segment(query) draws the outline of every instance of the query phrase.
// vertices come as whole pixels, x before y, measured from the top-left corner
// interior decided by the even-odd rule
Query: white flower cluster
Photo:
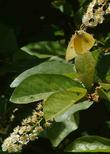
[[[21,122],[21,126],[17,126],[13,131],[13,133],[11,133],[9,137],[5,139],[2,145],[2,150],[4,151],[8,151],[10,153],[16,152],[20,152],[21,151],[23,146],[25,145],[30,141],[32,141],[38,138],[37,135],[38,137],[39,132],[43,131],[43,127],[40,124],[41,121],[43,117],[42,106],[42,104],[38,104],[36,108],[35,109],[34,111],[33,109],[32,115],[28,117]]]
[[[92,1],[89,5],[87,9],[87,11],[84,15],[82,19],[82,24],[86,26],[87,27],[94,27],[98,25],[98,24],[102,24],[104,20],[104,15],[110,14],[110,1],[108,0],[92,0]]]

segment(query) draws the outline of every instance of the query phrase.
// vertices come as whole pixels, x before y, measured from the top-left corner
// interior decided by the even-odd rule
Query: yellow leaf
[[[66,59],[67,61],[72,59],[78,55],[84,54],[85,53],[89,51],[93,46],[95,42],[95,40],[92,35],[82,30],[78,30],[80,31],[76,31],[74,35],[72,37],[68,45],[66,53]]]

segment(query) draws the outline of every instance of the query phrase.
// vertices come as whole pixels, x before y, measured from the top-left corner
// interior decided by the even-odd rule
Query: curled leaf
[[[78,55],[84,54],[85,53],[89,51],[93,46],[95,42],[95,40],[92,35],[82,30],[78,30],[80,31],[76,31],[74,35],[72,37],[68,45],[66,53],[66,59],[67,61],[72,59]]]

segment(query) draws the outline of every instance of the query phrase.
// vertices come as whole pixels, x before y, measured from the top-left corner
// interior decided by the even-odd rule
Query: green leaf
[[[58,122],[54,122],[50,128],[46,130],[46,136],[51,142],[54,147],[58,146],[64,138],[72,132],[76,130],[78,128],[79,118],[78,111],[87,109],[88,108],[92,105],[92,102],[86,101],[83,102],[75,104],[61,115],[59,115],[56,119],[55,117],[55,121],[56,121]]]
[[[59,122],[64,120],[72,114],[73,114],[81,110],[84,110],[89,108],[93,103],[92,101],[87,101],[89,100],[81,102],[80,103],[74,104],[66,111],[61,115],[56,117],[55,119],[58,123]]]
[[[100,83],[100,85],[101,87],[96,89],[97,92],[100,97],[100,98],[104,99],[108,101],[110,101],[110,84],[108,83]]]
[[[44,113],[44,116],[46,120],[50,120],[57,119],[57,117],[62,116],[60,115],[67,111],[70,107],[72,107],[74,103],[75,103],[85,96],[87,91],[85,90],[87,89],[82,88],[74,87],[69,90],[64,90],[57,92],[53,94],[45,101],[43,109]]]
[[[32,43],[30,44],[21,48],[23,50],[28,53],[28,54],[33,55],[39,58],[46,58],[54,56],[52,55],[57,55],[64,56],[65,52],[65,48],[64,44],[60,44],[62,43],[58,41],[40,41],[42,42]]]
[[[58,74],[69,75],[67,76],[72,75],[72,77],[75,73],[75,69],[74,71],[73,66],[72,64],[56,61],[46,61],[48,62],[41,63],[41,64],[31,68],[32,69],[29,69],[20,74],[11,84],[10,87],[17,87],[23,80],[32,75],[37,74]]]
[[[110,92],[107,93],[106,90],[105,92],[103,88],[97,88],[97,90],[96,90],[98,94],[100,97],[100,98],[104,99],[108,101],[110,101]]]
[[[107,70],[106,79],[109,83],[110,81],[110,66],[108,72]]]
[[[77,56],[75,59],[75,65],[77,70],[79,74],[79,77],[80,79],[87,88],[87,89],[91,89],[92,84],[94,80],[95,71],[95,67],[96,63],[93,57],[91,52],[87,52],[89,53],[86,53],[82,55]]]
[[[106,78],[106,80],[110,81],[110,75],[107,75]]]
[[[105,138],[97,136],[83,136],[85,137],[81,137],[77,139],[71,143],[65,148],[65,152],[110,152],[110,139]]]
[[[43,99],[45,99],[53,93],[57,91],[67,89],[76,86],[82,87],[79,82],[74,81],[71,79],[62,75],[48,74],[36,74],[38,75],[33,75],[29,77],[24,80],[23,81],[14,91],[10,99],[11,102],[19,104],[24,104],[36,101]]]
[[[101,86],[104,90],[109,91],[110,89],[110,83],[100,83]]]
[[[51,126],[51,127],[47,129],[44,133],[44,136],[49,139],[53,146],[53,147],[57,147],[65,137],[73,131],[75,131],[78,127],[78,125],[76,119],[74,115],[72,115],[65,120],[61,122],[54,122]]]

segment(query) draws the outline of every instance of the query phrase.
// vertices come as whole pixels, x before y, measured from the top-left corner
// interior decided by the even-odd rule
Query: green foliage
[[[62,115],[60,114],[64,114],[69,108],[72,108],[73,104],[80,100],[82,98],[86,95],[86,90],[81,88],[73,87],[75,88],[71,88],[70,90],[68,89],[64,91],[65,90],[63,90],[59,92],[57,92],[53,94],[45,101],[44,106],[44,116],[46,120],[51,120],[55,119],[56,121],[57,117],[59,119],[58,117]]]
[[[67,152],[108,152],[109,154],[110,150],[110,140],[102,137],[96,136],[85,136],[77,139],[69,145],[67,147],[65,150]]]
[[[57,41],[51,41],[45,42],[47,41],[43,42],[43,41],[41,42],[30,44],[26,46],[22,47],[22,51],[23,50],[28,53],[28,54],[33,55],[39,58],[46,58],[51,57],[55,55],[64,56],[65,52],[64,44]]]
[[[90,0],[42,0],[38,1],[34,0],[29,2],[25,0],[21,1],[16,0],[16,2],[12,0],[9,2],[5,0],[0,3],[0,73],[0,135],[0,143],[1,145],[0,154],[8,154],[10,150],[3,152],[2,142],[13,132],[15,127],[24,129],[16,135],[24,139],[21,143],[18,139],[17,144],[15,143],[16,137],[8,142],[7,147],[11,144],[11,151],[15,147],[15,152],[18,145],[23,144],[23,149],[17,152],[22,154],[29,153],[47,153],[49,154],[59,152],[57,153],[68,152],[105,152],[110,153],[110,72],[110,31],[109,24],[110,26],[109,14],[105,19],[103,23],[93,28],[87,28],[87,32],[92,34],[97,41],[91,51],[82,55],[78,55],[73,61],[67,62],[65,60],[65,56],[66,48],[72,34],[74,34],[75,30],[78,30],[81,24],[82,16],[86,10]],[[37,133],[31,131],[34,142],[29,142],[29,138],[26,138],[29,134],[26,122],[30,125],[32,130],[35,130],[35,126],[37,125]],[[23,130],[27,132],[27,136],[23,136]],[[24,130],[25,126],[26,126],[27,130]],[[13,144],[9,143],[13,140]],[[33,113],[37,113],[34,116]]]
[[[69,78],[62,75],[52,74],[39,74],[37,75],[32,75],[24,80],[23,81],[14,91],[10,99],[10,101],[16,103],[21,104],[25,104],[40,100],[45,99],[53,93],[57,91],[65,90],[74,87],[72,86],[77,86],[77,85],[81,86],[80,83],[76,82]]]
[[[76,123],[78,123],[74,115],[70,115],[72,116],[68,116],[64,121],[58,122],[54,122],[51,127],[46,130],[43,135],[50,140],[51,143],[53,147],[57,147],[61,142],[62,141],[63,141],[65,137],[71,133],[71,132],[76,130],[78,128],[78,124]]]
[[[23,80],[29,76],[36,74],[59,74],[68,75],[72,75],[72,77],[74,77],[73,75],[73,71],[74,71],[74,74],[76,74],[74,70],[73,70],[73,68],[74,65],[68,63],[57,61],[46,61],[48,62],[41,63],[41,64],[34,67],[28,70],[27,70],[21,74],[12,82],[11,87],[17,87]]]
[[[86,101],[82,102],[81,102],[77,104],[73,104],[72,106],[67,109],[66,110],[65,112],[61,113],[61,111],[57,111],[57,116],[55,115],[53,115],[56,122],[53,123],[51,127],[46,130],[45,135],[51,142],[53,146],[54,147],[58,146],[63,139],[72,132],[76,130],[78,127],[79,122],[79,118],[78,111],[87,109],[88,108],[92,105],[92,102]],[[62,103],[64,101],[62,100],[62,102],[60,101],[59,103]],[[44,107],[44,114],[45,112],[45,105]],[[50,107],[50,111],[52,112],[52,110]],[[47,116],[49,115],[47,111],[46,111],[48,115]],[[69,98],[68,100],[70,101]],[[54,110],[53,113],[55,112]],[[58,99],[57,101],[59,101]],[[65,101],[67,100],[63,100]],[[67,108],[67,105],[66,106]],[[51,119],[51,116],[50,117]]]
[[[95,66],[96,64],[94,59],[91,53],[89,52],[87,53],[86,53],[77,57],[76,56],[75,62],[76,68],[79,74],[79,77],[81,81],[82,81],[86,88],[90,90],[90,88],[93,86],[91,86],[95,78]]]

